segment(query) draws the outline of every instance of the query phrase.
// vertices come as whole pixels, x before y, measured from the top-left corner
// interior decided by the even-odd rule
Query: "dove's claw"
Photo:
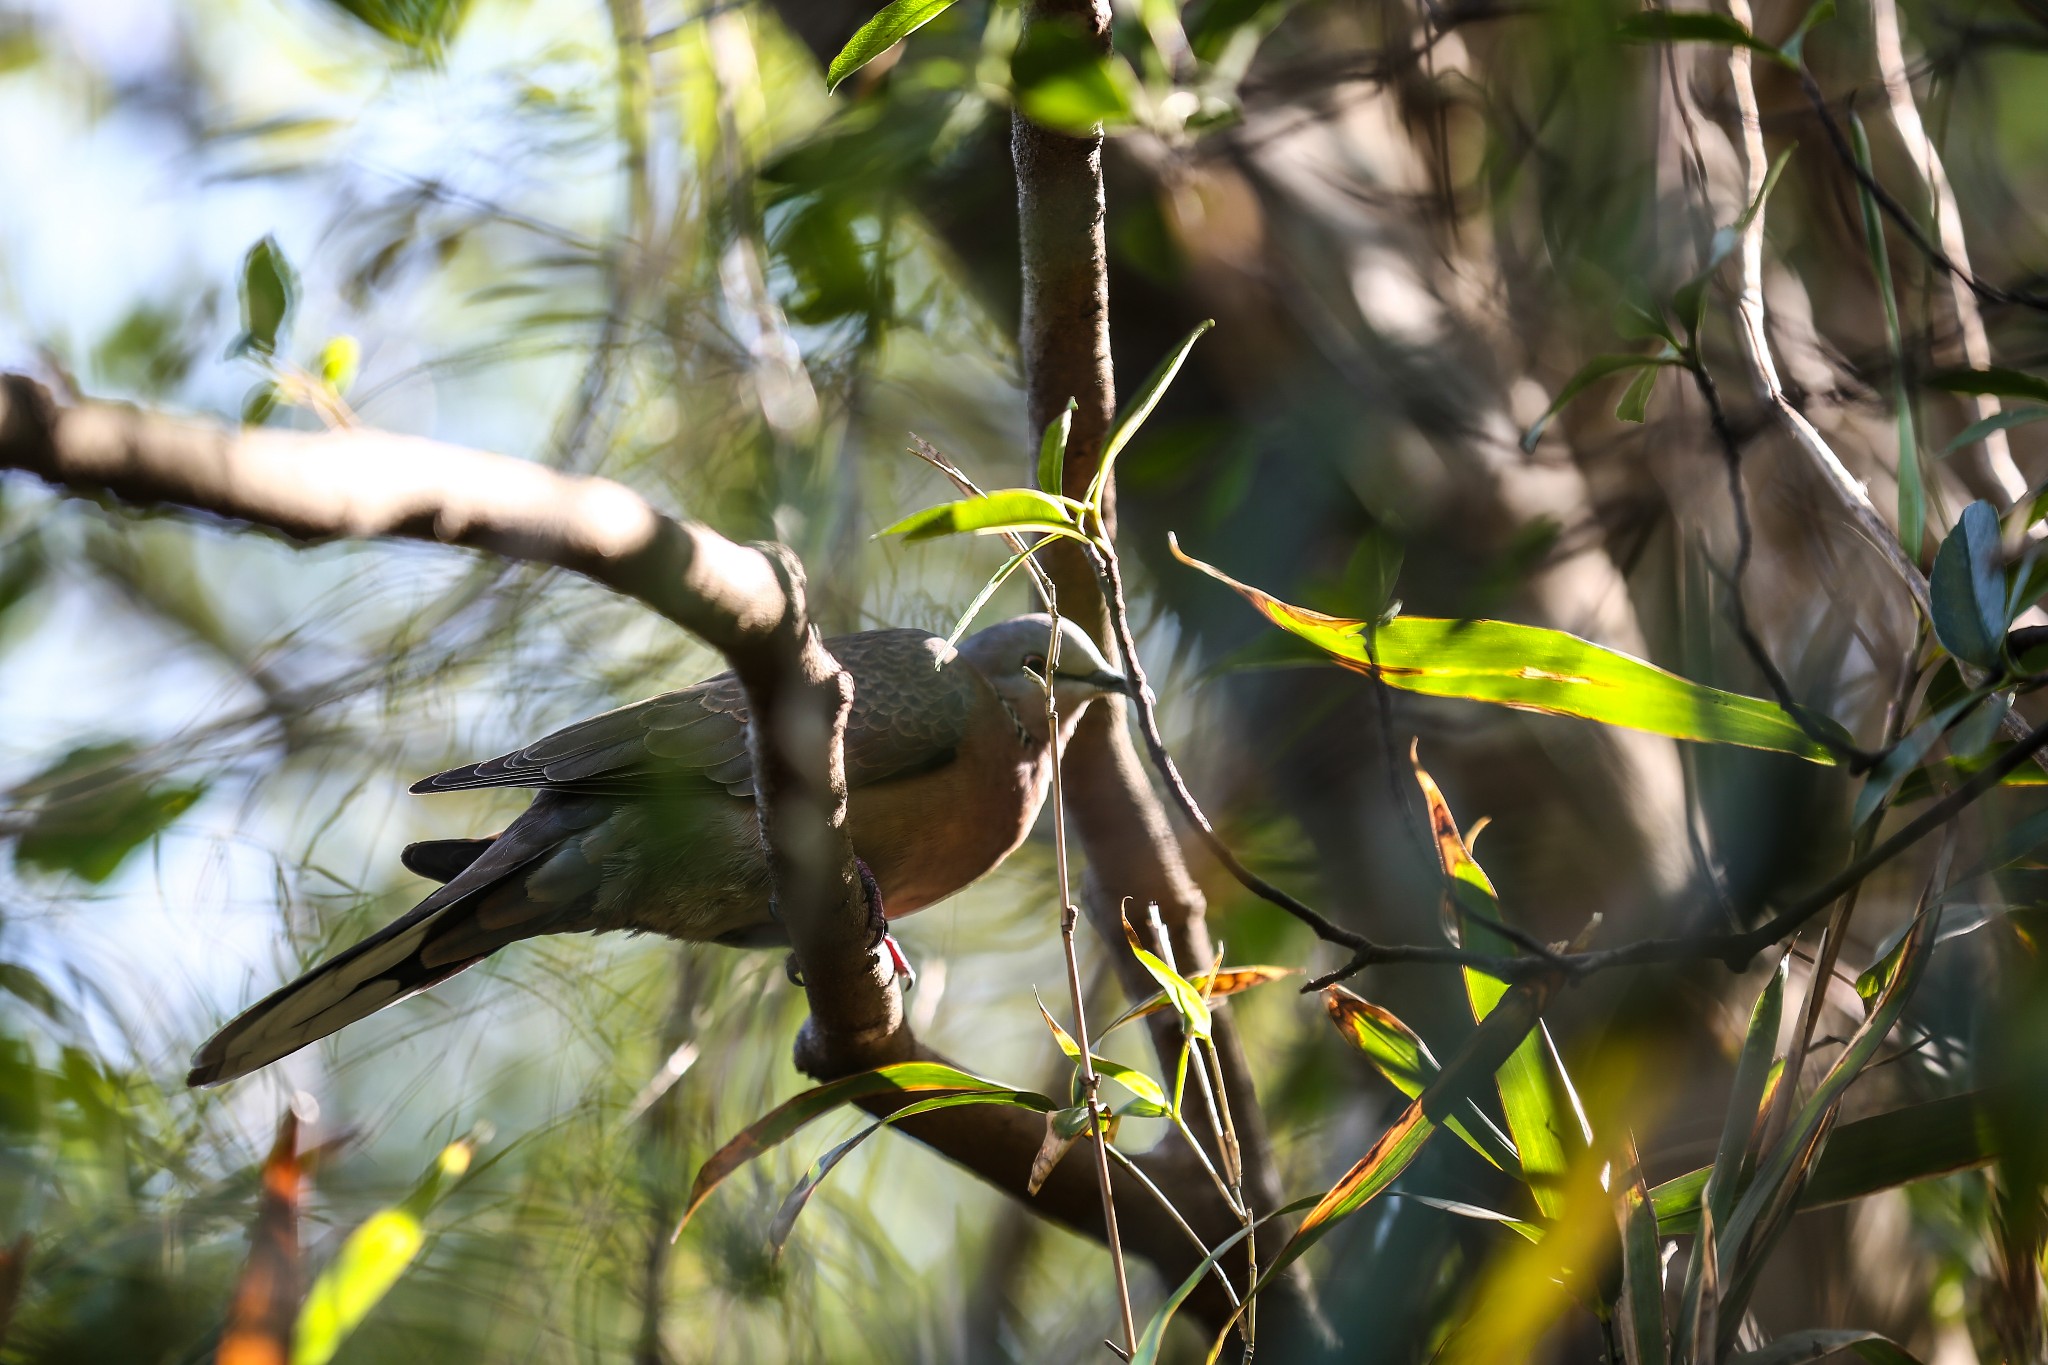
[[[798,956],[792,951],[786,957],[784,967],[786,977],[791,984],[800,988],[805,985]]]
[[[879,883],[865,861],[856,857],[855,866],[860,879],[868,910],[871,938],[868,946],[871,951],[880,946],[888,937],[888,922],[884,908]]]

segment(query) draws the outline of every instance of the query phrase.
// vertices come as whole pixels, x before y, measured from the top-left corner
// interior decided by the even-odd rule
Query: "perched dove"
[[[208,1085],[239,1077],[460,972],[511,942],[543,934],[619,930],[651,932],[679,940],[765,946],[786,941],[770,907],[768,868],[757,822],[744,693],[734,675],[725,675],[582,721],[506,756],[440,773],[413,786],[416,793],[517,785],[540,789],[529,808],[497,837],[415,843],[403,853],[407,868],[445,884],[398,920],[250,1007],[195,1054],[187,1084]],[[966,639],[949,659],[942,639],[916,630],[874,630],[827,641],[855,684],[844,744],[851,835],[881,942],[887,922],[943,899],[990,871],[1023,842],[1045,798],[1053,754],[1042,689],[1051,618],[1031,614],[992,626]],[[1126,686],[1085,633],[1063,620],[1054,684],[1063,746],[1088,700]]]

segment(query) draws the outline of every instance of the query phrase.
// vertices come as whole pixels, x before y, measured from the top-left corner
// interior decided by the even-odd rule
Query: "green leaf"
[[[953,0],[894,0],[859,29],[830,63],[826,75],[828,91],[834,90],[849,77],[952,6]]]
[[[333,4],[382,36],[400,44],[422,58],[437,62],[455,36],[469,8],[469,0],[329,0]]]
[[[1260,1217],[1219,1243],[1161,1305],[1139,1335],[1130,1365],[1157,1365],[1167,1327],[1181,1306],[1205,1277],[1209,1275],[1227,1252],[1257,1228],[1272,1220],[1290,1215],[1312,1205],[1316,1199],[1312,1196],[1288,1204]]]
[[[1046,543],[1040,540],[1014,555],[1003,564],[982,587],[960,616],[946,639],[948,652],[956,644],[993,595]]]
[[[1926,494],[1911,399],[1906,387],[1903,343],[1882,216],[1865,180],[1857,180],[1866,244],[1882,308],[1893,377],[1895,415],[1897,424],[1898,532],[1906,554],[1917,561],[1926,532]],[[1858,166],[1868,176],[1871,172],[1870,148],[1863,124],[1852,107],[1848,116],[1852,145]]]
[[[1847,1352],[1869,1365],[1920,1365],[1918,1359],[1889,1339],[1872,1331],[1813,1329],[1786,1334],[1777,1338],[1760,1350],[1738,1354],[1729,1358],[1731,1365],[1798,1365],[1802,1362],[1816,1362]]]
[[[873,1096],[938,1092],[1013,1093],[1034,1109],[1050,1110],[1059,1106],[1043,1095],[1010,1087],[934,1062],[904,1062],[859,1073],[802,1092],[745,1128],[703,1163],[694,1182],[689,1202],[678,1224],[678,1234],[711,1192],[737,1169],[786,1140],[815,1119],[844,1104]]]
[[[1502,1064],[1495,1079],[1520,1165],[1520,1174],[1543,1213],[1553,1220],[1563,1215],[1570,1163],[1590,1142],[1576,1097],[1548,1034],[1540,1023]],[[1480,951],[1511,955],[1515,946],[1486,926],[1501,920],[1497,897],[1484,871],[1471,855],[1439,787],[1417,761],[1415,768],[1447,886],[1456,903],[1457,940]],[[1505,982],[1472,967],[1461,969],[1474,1022],[1483,1023],[1509,990]]]
[[[163,832],[204,794],[205,786],[157,784],[139,765],[139,747],[127,741],[78,747],[16,789],[18,795],[36,802],[14,847],[16,865],[52,873],[68,873],[95,885],[105,882],[137,848]]]
[[[1126,61],[1112,52],[1103,52],[1084,28],[1065,16],[1036,17],[1027,27],[1011,59],[1011,77],[1017,108],[1036,123],[1076,137],[1093,136],[1100,127],[1125,124],[1133,119],[1138,80]]]
[[[1657,1217],[1638,1169],[1631,1168],[1632,1179],[1622,1195],[1623,1290],[1620,1305],[1621,1325],[1627,1365],[1666,1365],[1668,1353],[1664,1311],[1663,1270],[1659,1252]]]
[[[443,1178],[458,1177],[467,1170],[475,1147],[466,1139],[444,1148],[426,1175],[402,1204],[379,1211],[348,1236],[330,1266],[315,1280],[300,1309],[294,1330],[291,1365],[325,1365],[416,1259],[425,1239],[423,1220],[439,1197]]]
[[[1545,1227],[1502,1212],[1465,1202],[1395,1190],[1390,1196],[1403,1199],[1474,1221],[1497,1223],[1532,1243],[1539,1243],[1545,1234]]]
[[[1751,1141],[1770,1080],[1780,1027],[1790,959],[1787,953],[1756,1000],[1737,1067],[1712,1170],[1709,1200],[1717,1224],[1725,1225],[1747,1171]]]
[[[1615,410],[1615,416],[1620,420],[1639,424],[1645,422],[1647,417],[1647,405],[1655,386],[1658,370],[1657,366],[1646,366],[1636,376],[1624,393]]]
[[[1533,453],[1543,432],[1559,412],[1588,387],[1614,374],[1641,369],[1653,376],[1656,368],[1683,364],[1668,343],[1663,351],[1654,356],[1642,356],[1613,354],[1597,356],[1587,362],[1569,378],[1545,411],[1521,437],[1523,451]],[[1639,417],[1625,420],[1643,420]]]
[[[1117,457],[1156,407],[1197,341],[1216,324],[1212,318],[1197,324],[1159,364],[1143,384],[1135,397],[1118,413],[1105,438],[1098,467],[1090,483],[1085,501],[1091,507],[1099,507],[1104,489],[1110,480]]]
[[[360,368],[361,348],[355,337],[344,334],[331,338],[323,347],[318,357],[317,368],[322,382],[331,392],[344,395],[352,385]]]
[[[1833,17],[1836,12],[1835,0],[1817,0],[1810,7],[1793,33],[1780,47],[1780,52],[1789,63],[1796,67],[1803,63],[1803,46],[1811,30],[1820,23]]]
[[[1938,371],[1925,376],[1923,382],[1930,387],[1950,392],[1972,395],[1984,395],[2048,403],[2048,379],[2010,369],[1993,367],[1980,370],[1961,368]]]
[[[1978,500],[1967,506],[1939,550],[1929,580],[1933,625],[1938,639],[1957,659],[1994,672],[2002,668],[2007,602],[2000,552],[2000,529],[1998,515],[1988,502]]]
[[[1039,531],[1081,540],[1076,503],[1031,489],[1015,488],[953,501],[919,511],[882,530],[878,535],[900,535],[912,542],[961,533],[990,534]]]
[[[1897,792],[1907,777],[1923,763],[1932,749],[1966,711],[1982,702],[1983,694],[1975,693],[1941,708],[1898,741],[1874,769],[1859,792],[1852,813],[1851,829],[1858,829],[1879,813]]]
[[[1235,589],[1278,626],[1320,648],[1342,666],[1400,689],[1428,695],[1461,698],[1595,721],[1691,741],[1725,743],[1786,753],[1817,763],[1832,763],[1832,756],[1777,704],[1692,683],[1646,662],[1559,631],[1499,621],[1459,621],[1403,616],[1383,626],[1294,607],[1186,555],[1170,541],[1175,556]]]
[[[1190,985],[1210,1000],[1232,995],[1297,974],[1301,969],[1263,965],[1224,966],[1215,973],[1213,983],[1207,973],[1187,978]],[[1170,1007],[1170,1001],[1164,990],[1133,1005],[1100,1032],[1104,1036],[1126,1024]]]
[[[1748,28],[1729,16],[1705,12],[1679,12],[1660,10],[1644,10],[1627,16],[1617,27],[1616,34],[1624,43],[1701,42],[1749,48],[1782,64],[1794,65],[1780,49],[1756,37]]]
[[[824,1153],[807,1171],[780,1206],[770,1227],[769,1242],[772,1254],[779,1257],[793,1229],[794,1224],[818,1186],[830,1171],[868,1138],[883,1128],[902,1120],[948,1108],[978,1104],[1009,1104],[1041,1112],[1033,1101],[1038,1098],[1030,1092],[1012,1091],[983,1091],[958,1094],[948,1094],[913,1103],[868,1126]]]
[[[1158,1113],[1145,1113],[1143,1117],[1158,1117],[1174,1113],[1161,1083],[1142,1071],[1093,1055],[1090,1059],[1097,1074],[1116,1081],[1140,1101],[1157,1109]],[[1071,1060],[1079,1062],[1082,1053],[1077,1043],[1052,1016],[1041,1000],[1037,1000],[1038,1007],[1060,1050]]]
[[[1123,925],[1129,947],[1140,963],[1159,985],[1182,1022],[1184,1032],[1189,1038],[1211,1038],[1212,1022],[1211,1012],[1199,989],[1183,977],[1163,960],[1143,947],[1129,921],[1125,920]]]
[[[1440,1074],[1441,1066],[1419,1035],[1392,1013],[1334,984],[1323,991],[1324,1002],[1338,1031],[1404,1096],[1414,1099]],[[1489,1163],[1511,1173],[1519,1173],[1519,1158],[1512,1143],[1474,1103],[1465,1117],[1473,1121],[1470,1127],[1458,1116],[1447,1116],[1444,1124]]]
[[[2030,406],[2002,410],[1969,425],[1944,446],[1940,454],[1944,457],[1979,441],[1992,433],[2038,422],[2048,417],[2048,407]]]
[[[266,236],[249,249],[244,258],[240,290],[243,333],[232,350],[238,354],[252,351],[264,356],[272,355],[296,301],[299,280],[273,236]]]
[[[1040,490],[1051,495],[1063,495],[1063,479],[1064,461],[1077,402],[1071,397],[1057,418],[1047,426],[1042,438],[1037,469],[1037,482]]]
[[[1732,224],[1717,228],[1710,241],[1706,259],[1699,270],[1675,291],[1672,306],[1690,337],[1696,338],[1703,323],[1706,292],[1715,274],[1724,262],[1740,248],[1745,233],[1763,210],[1796,148],[1796,143],[1783,149],[1773,160],[1757,193]]]

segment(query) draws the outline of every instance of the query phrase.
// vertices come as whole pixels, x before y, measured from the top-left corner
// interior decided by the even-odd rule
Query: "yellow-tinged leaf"
[[[388,1208],[374,1215],[348,1237],[332,1265],[315,1282],[299,1315],[291,1365],[326,1365],[346,1339],[403,1274],[424,1244],[424,1229],[419,1219],[402,1208]]]
[[[1225,966],[1211,976],[1205,972],[1185,979],[1200,994],[1211,1000],[1232,995],[1297,974],[1301,969],[1264,965]],[[1172,1007],[1167,994],[1163,991],[1130,1007],[1101,1031],[1104,1035],[1128,1023]]]

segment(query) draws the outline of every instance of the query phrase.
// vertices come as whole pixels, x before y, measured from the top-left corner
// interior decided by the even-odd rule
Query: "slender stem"
[[[1121,1165],[1149,1191],[1169,1217],[1206,1260],[1212,1254],[1211,1250],[1180,1213],[1171,1200],[1137,1163],[1112,1145],[1108,1150],[1110,1157]],[[1232,1307],[1238,1307],[1239,1299],[1219,1261],[1211,1268]]]
[[[1071,902],[1059,742],[1060,720],[1051,679],[1056,675],[1060,638],[1060,618],[1054,613],[1046,658],[1045,694],[1048,741],[1052,749],[1049,799],[1054,830],[1056,869],[1061,906],[1060,926],[1065,964],[1075,1021],[1075,1034],[1101,1191],[1106,1242],[1111,1256],[1124,1332],[1124,1357],[1127,1361],[1136,1349],[1137,1335],[1112,1188],[1108,1139],[1099,1098],[1100,1078],[1094,1067],[1075,941],[1078,908]]]

